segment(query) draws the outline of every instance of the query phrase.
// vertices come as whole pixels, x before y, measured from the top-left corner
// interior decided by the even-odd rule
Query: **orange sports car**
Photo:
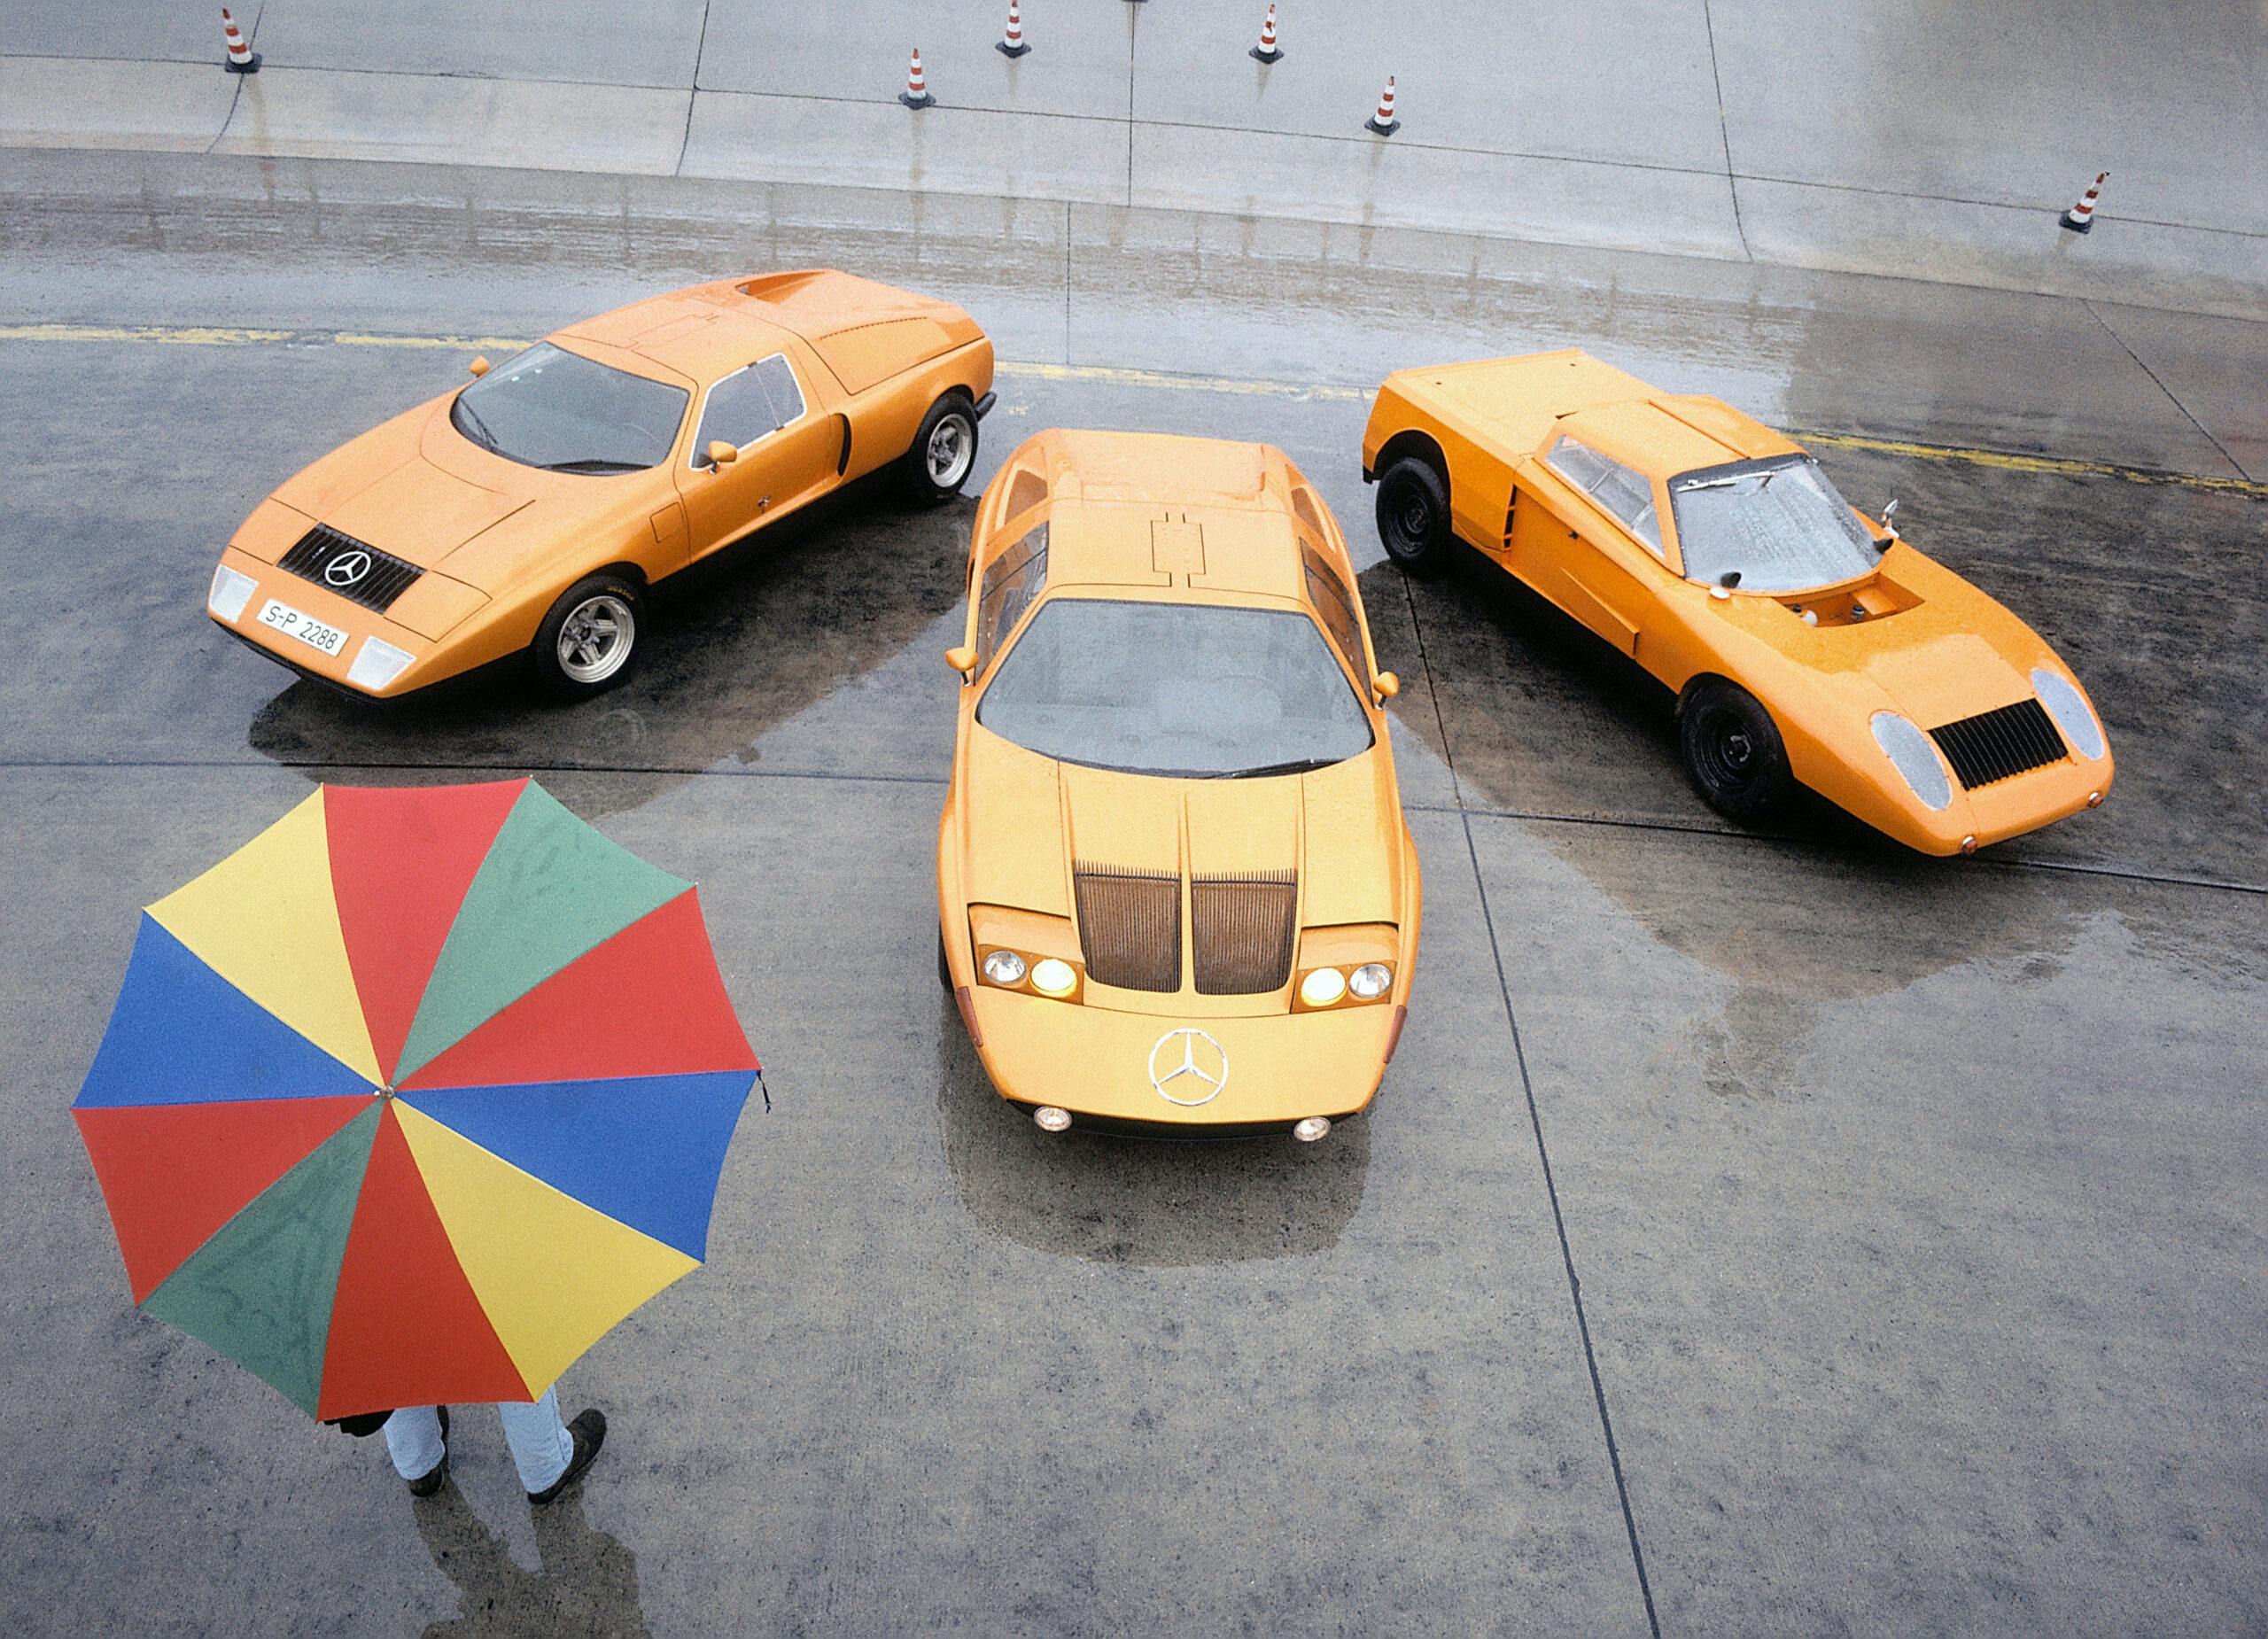
[[[1666,395],[1581,350],[1394,372],[1379,389],[1363,439],[1363,477],[1378,483],[1377,521],[1387,553],[1412,571],[1431,568],[1459,537],[1676,691],[1683,759],[1697,791],[1723,813],[1746,819],[1768,812],[1799,782],[1900,842],[1928,854],[1966,853],[2102,803],[2114,773],[2104,729],[2083,688],[2043,639],[1992,598],[1905,542],[1891,525],[1893,501],[1876,523],[1850,506],[1803,448],[1715,398]]]
[[[649,299],[560,330],[496,368],[474,359],[472,383],[380,424],[291,478],[252,514],[225,549],[211,582],[207,613],[232,633],[299,672],[367,696],[396,696],[523,653],[555,693],[580,698],[621,681],[637,654],[652,585],[827,493],[894,462],[916,496],[939,502],[957,493],[974,465],[980,420],[992,403],[993,349],[977,324],[957,307],[837,271],[799,271],[719,282]]]
[[[946,656],[961,680],[954,762],[939,834],[940,971],[994,1085],[1050,1131],[1077,1124],[1197,1138],[1285,1130],[1311,1141],[1371,1101],[1402,1031],[1419,933],[1420,867],[1402,812],[1383,704],[1399,683],[1377,669],[1343,537],[1310,485],[1279,451],[1262,446],[1165,436],[1054,431],[1034,436],[1012,454],[980,502],[973,537],[966,642]]]

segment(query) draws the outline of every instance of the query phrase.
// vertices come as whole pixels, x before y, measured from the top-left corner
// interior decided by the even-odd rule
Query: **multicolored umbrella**
[[[308,1412],[325,1418],[431,1402],[532,1400],[625,1315],[701,1262],[721,1161],[758,1068],[719,979],[695,890],[591,829],[531,781],[443,788],[323,788],[242,850],[146,911],[102,1048],[73,1107],[113,1218],[136,1303],[252,1370]]]

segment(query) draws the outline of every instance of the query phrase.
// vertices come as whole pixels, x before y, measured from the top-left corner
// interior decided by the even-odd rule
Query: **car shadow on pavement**
[[[417,1529],[436,1566],[454,1587],[461,1603],[457,1615],[432,1622],[423,1629],[425,1639],[640,1639],[649,1632],[640,1605],[635,1556],[616,1539],[588,1526],[580,1495],[574,1492],[543,1508],[530,1511],[541,1570],[530,1572],[512,1558],[506,1542],[482,1522],[453,1481],[433,1496],[413,1504]]]
[[[1181,1267],[1309,1254],[1333,1247],[1361,1206],[1370,1159],[1371,1116],[1344,1122],[1319,1143],[1302,1144],[1285,1135],[1223,1141],[1159,1141],[1095,1133],[1046,1134],[992,1088],[950,996],[939,994],[939,1118],[945,1157],[963,1203],[986,1231],[1043,1252],[1101,1262],[1160,1267]]]

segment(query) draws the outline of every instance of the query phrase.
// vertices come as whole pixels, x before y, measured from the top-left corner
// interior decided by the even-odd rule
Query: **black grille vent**
[[[1975,788],[2065,759],[2065,747],[2058,731],[2037,698],[2029,698],[1930,731],[1965,788]]]
[[[423,574],[417,567],[325,525],[317,524],[284,555],[278,566],[366,608],[383,612]]]
[[[1181,926],[1181,882],[1177,873],[1121,868],[1077,863],[1073,871],[1083,951],[1090,977],[1101,983],[1155,993],[1175,992],[1180,988]]]
[[[1194,877],[1191,884],[1195,986],[1199,993],[1208,995],[1258,994],[1279,990],[1288,980],[1293,961],[1297,890],[1294,873],[1288,871]]]

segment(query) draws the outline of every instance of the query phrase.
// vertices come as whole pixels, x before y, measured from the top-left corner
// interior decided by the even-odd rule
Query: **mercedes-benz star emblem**
[[[328,585],[342,588],[354,586],[366,577],[373,566],[373,559],[369,552],[355,548],[333,557],[324,567],[323,577]]]
[[[1152,1085],[1163,1098],[1179,1106],[1192,1107],[1207,1104],[1222,1091],[1228,1076],[1228,1060],[1224,1051],[1211,1035],[1192,1027],[1166,1031],[1153,1046],[1146,1068]]]

